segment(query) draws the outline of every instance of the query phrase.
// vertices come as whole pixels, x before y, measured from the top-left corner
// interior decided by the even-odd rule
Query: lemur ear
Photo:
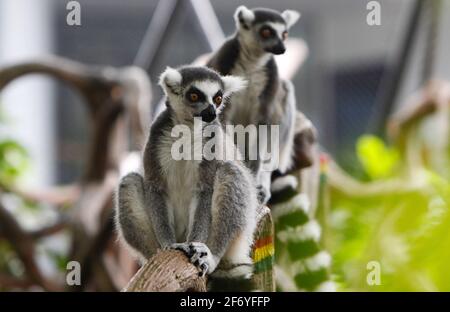
[[[299,19],[301,15],[298,11],[292,10],[286,10],[281,14],[285,21],[287,26],[287,28],[289,28],[295,24]]]
[[[247,81],[244,79],[240,77],[236,76],[225,76],[221,78],[224,84],[224,92],[225,94],[229,94],[237,92],[247,87]]]
[[[237,8],[235,12],[234,17],[236,24],[241,26],[246,29],[248,29],[255,18],[253,11],[249,9],[245,6],[242,5]]]
[[[165,71],[162,73],[160,77],[159,84],[163,89],[166,94],[173,93],[177,93],[177,90],[181,84],[182,80],[182,77],[180,72],[173,68],[169,67],[167,67]]]

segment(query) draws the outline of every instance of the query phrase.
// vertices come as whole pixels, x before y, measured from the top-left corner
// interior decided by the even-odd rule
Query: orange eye
[[[221,104],[223,99],[222,100],[222,96],[216,96],[214,99],[215,104],[218,106]]]
[[[286,31],[285,30],[282,34],[283,41],[284,40],[286,40],[288,36],[288,32]]]
[[[270,29],[266,28],[265,28],[261,30],[261,35],[263,38],[267,38],[271,37],[272,33]]]
[[[194,93],[191,93],[189,97],[192,102],[196,102],[200,99],[199,98],[198,94]]]

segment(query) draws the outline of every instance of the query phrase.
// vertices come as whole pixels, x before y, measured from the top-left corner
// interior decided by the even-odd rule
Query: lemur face
[[[174,69],[169,67],[162,73],[160,80],[160,84],[169,100],[169,104],[176,114],[186,120],[191,120],[195,117],[200,117],[203,122],[209,123],[215,120],[218,115],[222,111],[225,99],[233,93],[243,89],[246,85],[246,81],[239,77],[231,76],[221,76],[216,72],[206,67],[201,67],[187,66],[178,69]]]
[[[235,19],[239,33],[243,39],[245,43],[251,46],[258,46],[262,51],[275,54],[283,54],[286,49],[284,43],[288,36],[288,32],[291,26],[295,24],[301,15],[297,11],[287,10],[281,13],[274,10],[266,9],[255,9],[251,10],[243,6],[237,8],[235,15]]]

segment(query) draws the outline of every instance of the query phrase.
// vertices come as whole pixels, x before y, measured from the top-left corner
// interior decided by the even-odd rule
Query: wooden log
[[[206,285],[206,278],[199,276],[199,271],[182,252],[174,250],[162,250],[148,260],[136,274],[122,291],[125,292],[143,292],[147,291],[162,292],[181,292],[186,291],[203,292],[207,290]],[[255,263],[255,271],[253,277],[253,282],[257,290],[266,291],[274,291],[275,289],[273,274],[273,236],[274,234],[273,223],[270,211],[267,207],[262,207],[258,211],[258,224],[255,233],[255,245],[253,246],[252,257]]]
[[[134,276],[126,287],[121,291],[128,292],[182,292],[186,291],[201,292],[206,292],[206,278],[199,276],[199,269],[190,263],[188,258],[180,251],[174,250],[162,250],[149,259]]]

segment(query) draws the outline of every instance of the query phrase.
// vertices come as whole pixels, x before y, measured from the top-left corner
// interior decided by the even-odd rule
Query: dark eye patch
[[[275,35],[275,31],[270,27],[268,26],[264,26],[260,28],[259,32],[260,36],[264,39],[268,39],[273,37]]]
[[[193,103],[198,102],[204,102],[206,101],[206,97],[204,93],[197,88],[193,86],[188,89],[189,90],[185,93],[185,97],[189,102]],[[191,101],[191,94],[197,94],[198,98],[198,100],[194,102]]]
[[[220,106],[222,104],[223,98],[223,94],[221,90],[219,90],[213,97],[213,102],[217,105],[215,106]]]

